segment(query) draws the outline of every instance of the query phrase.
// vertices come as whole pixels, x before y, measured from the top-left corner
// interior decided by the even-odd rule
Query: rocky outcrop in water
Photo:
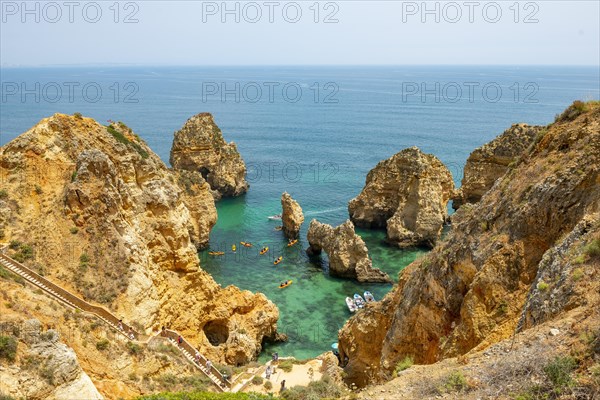
[[[310,224],[307,235],[310,246],[307,252],[312,255],[320,254],[322,250],[327,253],[329,260],[329,273],[333,276],[356,279],[360,282],[391,282],[390,277],[384,272],[377,268],[372,268],[372,262],[368,254],[368,250],[362,238],[355,233],[354,226],[351,221],[347,221],[343,224],[335,228],[330,225],[324,224],[313,219]]]
[[[447,215],[447,203],[453,193],[454,185],[451,174],[441,161],[432,155],[422,153],[417,147],[408,148],[381,162],[368,173],[365,185],[359,196],[351,200],[348,207],[351,220],[358,226],[372,228],[386,228],[388,240],[400,247],[425,246],[432,247],[438,240]]]
[[[453,207],[456,211],[462,204],[478,202],[485,193],[492,187],[496,180],[504,175],[509,168],[510,164],[516,162],[520,156],[524,153],[533,142],[538,134],[543,131],[544,127],[527,125],[522,123],[513,125],[499,136],[490,142],[474,150],[467,159],[461,186],[453,198]]]
[[[281,197],[283,231],[286,237],[292,239],[297,239],[298,237],[301,226],[304,221],[302,209],[297,201],[296,201],[286,192],[284,192]]]
[[[596,103],[574,104],[563,114],[575,117],[560,118],[537,136],[529,148],[476,204],[464,204],[452,217],[453,231],[426,256],[414,262],[402,271],[397,288],[380,301],[349,320],[339,333],[339,347],[342,358],[349,357],[345,369],[347,380],[361,386],[370,381],[388,379],[398,362],[409,355],[418,363],[432,363],[442,359],[483,349],[522,330],[553,318],[560,318],[566,311],[580,307],[583,314],[590,314],[600,307],[599,282],[595,277],[600,254],[600,106]],[[367,366],[372,373],[368,377],[364,372]]]
[[[175,170],[182,170],[199,172],[208,183],[213,191],[216,198],[238,196],[246,192],[249,186],[245,179],[246,167],[234,143],[226,143],[220,130],[209,113],[200,113],[187,120],[182,129],[175,133],[170,155],[170,163]]]
[[[127,321],[135,321],[147,329],[167,326],[182,333],[215,362],[245,363],[259,354],[264,339],[275,337],[278,309],[263,295],[241,290],[233,286],[222,288],[199,265],[197,246],[205,244],[216,219],[216,211],[210,189],[198,172],[170,170],[151,149],[124,124],[114,123],[106,127],[89,118],[56,114],[41,121],[30,130],[0,148],[0,175],[3,185],[0,225],[6,241],[21,240],[36,257],[23,259],[33,268],[42,268],[47,277],[88,300],[103,303]],[[244,332],[242,341],[233,331]]]
[[[103,399],[90,378],[81,368],[76,355],[73,350],[60,341],[59,334],[53,330],[42,332],[39,320],[32,319],[25,322],[14,331],[19,333],[20,338],[10,335],[8,340],[17,340],[17,363],[0,366],[0,393],[16,398],[46,399],[83,399],[98,400]]]

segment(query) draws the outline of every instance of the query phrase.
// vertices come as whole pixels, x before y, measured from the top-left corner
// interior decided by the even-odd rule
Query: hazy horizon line
[[[227,68],[236,67],[244,68],[251,67],[405,67],[409,66],[416,67],[484,67],[585,67],[595,67],[600,68],[600,64],[501,64],[437,64],[416,63],[398,64],[165,64],[143,63],[80,63],[76,64],[0,64],[0,68],[14,69],[25,68],[45,68],[92,67],[229,67]]]

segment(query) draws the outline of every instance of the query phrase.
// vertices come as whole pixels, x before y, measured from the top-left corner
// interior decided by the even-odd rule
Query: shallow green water
[[[331,344],[337,341],[337,333],[350,315],[345,303],[345,297],[369,290],[379,299],[392,288],[391,284],[360,284],[354,281],[329,277],[327,270],[326,256],[309,259],[305,252],[307,247],[306,230],[311,217],[317,217],[321,220],[339,220],[333,224],[342,223],[346,216],[345,208],[318,210],[305,209],[306,219],[299,242],[294,247],[287,247],[287,241],[281,232],[273,229],[281,222],[268,220],[268,216],[279,212],[280,206],[278,197],[272,201],[260,202],[251,193],[241,198],[224,200],[218,203],[219,220],[211,235],[211,250],[225,251],[226,255],[219,257],[210,257],[207,250],[200,254],[202,267],[224,286],[232,284],[244,289],[263,293],[279,307],[280,313],[279,330],[289,336],[289,342],[266,346],[260,359],[267,359],[275,350],[282,356],[293,356],[297,358],[310,358],[330,349]],[[423,250],[403,251],[385,244],[383,231],[358,231],[369,247],[374,265],[389,273],[396,281],[398,272],[416,258]],[[292,279],[293,285],[279,290],[280,282]],[[251,248],[240,246],[239,241],[249,241],[255,245]],[[269,252],[264,255],[257,254],[263,246],[269,246]],[[275,267],[272,261],[281,255],[285,258]],[[238,246],[235,254],[231,250],[231,244]]]

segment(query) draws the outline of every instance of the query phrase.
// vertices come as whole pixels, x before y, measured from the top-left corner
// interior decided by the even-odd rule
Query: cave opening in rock
[[[209,176],[210,171],[209,169],[205,167],[201,167],[198,172],[200,173],[205,180],[207,180],[208,174]]]
[[[213,346],[218,346],[226,342],[229,336],[229,329],[224,321],[210,321],[204,325],[203,330],[205,335],[209,341]]]

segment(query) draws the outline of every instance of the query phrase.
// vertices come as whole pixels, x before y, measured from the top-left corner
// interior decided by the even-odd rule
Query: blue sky
[[[186,1],[123,1],[114,6],[114,1],[76,1],[77,5],[67,6],[63,0],[52,3],[30,1],[24,10],[21,1],[1,0],[0,60],[3,66],[74,65],[87,64],[194,65],[277,65],[488,64],[600,65],[600,1],[523,1],[469,2],[343,1],[323,2],[307,1],[286,1],[226,2],[228,13],[223,8],[224,2]]]

